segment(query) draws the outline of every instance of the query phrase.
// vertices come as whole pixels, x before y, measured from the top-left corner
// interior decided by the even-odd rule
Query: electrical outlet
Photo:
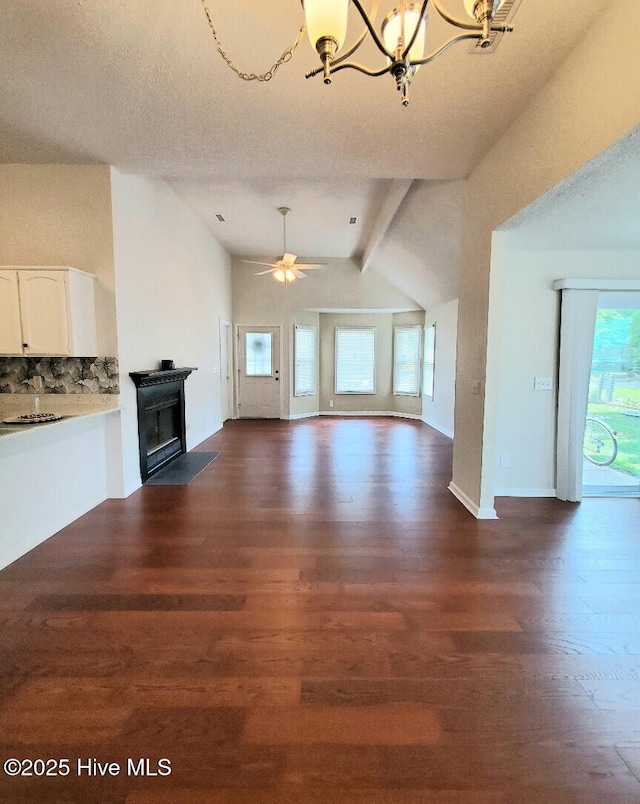
[[[332,408],[334,407],[334,402],[335,401],[331,400],[329,402],[329,407]]]
[[[506,454],[502,454],[500,457],[500,464],[501,468],[509,468],[510,466],[510,456]]]

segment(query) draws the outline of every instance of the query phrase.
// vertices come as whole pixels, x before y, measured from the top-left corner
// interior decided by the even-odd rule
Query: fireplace
[[[141,477],[143,484],[150,477],[186,451],[186,430],[184,384],[185,380],[194,369],[189,367],[169,370],[131,372],[130,375],[137,388],[138,429]]]

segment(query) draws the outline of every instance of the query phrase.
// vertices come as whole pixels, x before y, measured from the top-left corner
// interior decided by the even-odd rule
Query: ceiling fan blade
[[[258,272],[253,275],[259,276],[268,274],[273,273],[274,273],[280,269],[278,267],[274,267],[267,270]]]
[[[271,263],[259,261],[247,260],[240,260],[244,263],[256,265],[261,265],[273,267],[277,267],[275,263]]]
[[[295,278],[300,279],[307,278],[306,274],[299,270],[296,266],[292,266],[287,270],[290,270],[293,274]]]
[[[297,256],[293,254],[287,253],[285,253],[282,258],[280,262],[284,263],[286,266],[290,266],[294,264],[297,258]]]
[[[321,269],[326,267],[327,263],[316,263],[312,264],[297,264],[296,267],[303,270],[308,270]]]

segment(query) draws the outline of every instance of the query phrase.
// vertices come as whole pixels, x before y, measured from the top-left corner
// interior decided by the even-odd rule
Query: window
[[[375,327],[342,328],[338,326],[335,331],[335,358],[336,362],[335,389],[336,394],[375,394]]]
[[[435,324],[425,328],[424,351],[423,376],[423,396],[433,400],[434,394],[434,380],[435,358]]]
[[[294,330],[294,396],[314,395],[316,391],[316,377],[317,347],[316,326],[295,325]]]
[[[421,328],[418,324],[394,327],[394,356],[393,379],[393,394],[402,395],[419,396],[420,356],[420,340]]]
[[[245,372],[247,377],[252,376],[272,376],[272,333],[248,332],[245,335],[245,349],[246,359]]]

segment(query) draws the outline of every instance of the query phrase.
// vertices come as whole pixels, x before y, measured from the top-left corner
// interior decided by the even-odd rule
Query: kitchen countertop
[[[39,397],[40,401],[38,408],[39,412],[51,412],[62,417],[54,421],[19,423],[5,423],[4,419],[12,418],[22,414],[34,412],[34,397],[30,395],[22,395],[0,395],[0,437],[3,441],[13,437],[17,438],[24,433],[63,425],[71,419],[84,418],[104,415],[118,410],[118,397],[114,395],[43,395]]]
[[[62,418],[46,422],[32,422],[23,424],[0,422],[0,438],[18,434],[33,429],[41,429],[50,425],[59,423],[74,417],[70,416],[64,416]]]

